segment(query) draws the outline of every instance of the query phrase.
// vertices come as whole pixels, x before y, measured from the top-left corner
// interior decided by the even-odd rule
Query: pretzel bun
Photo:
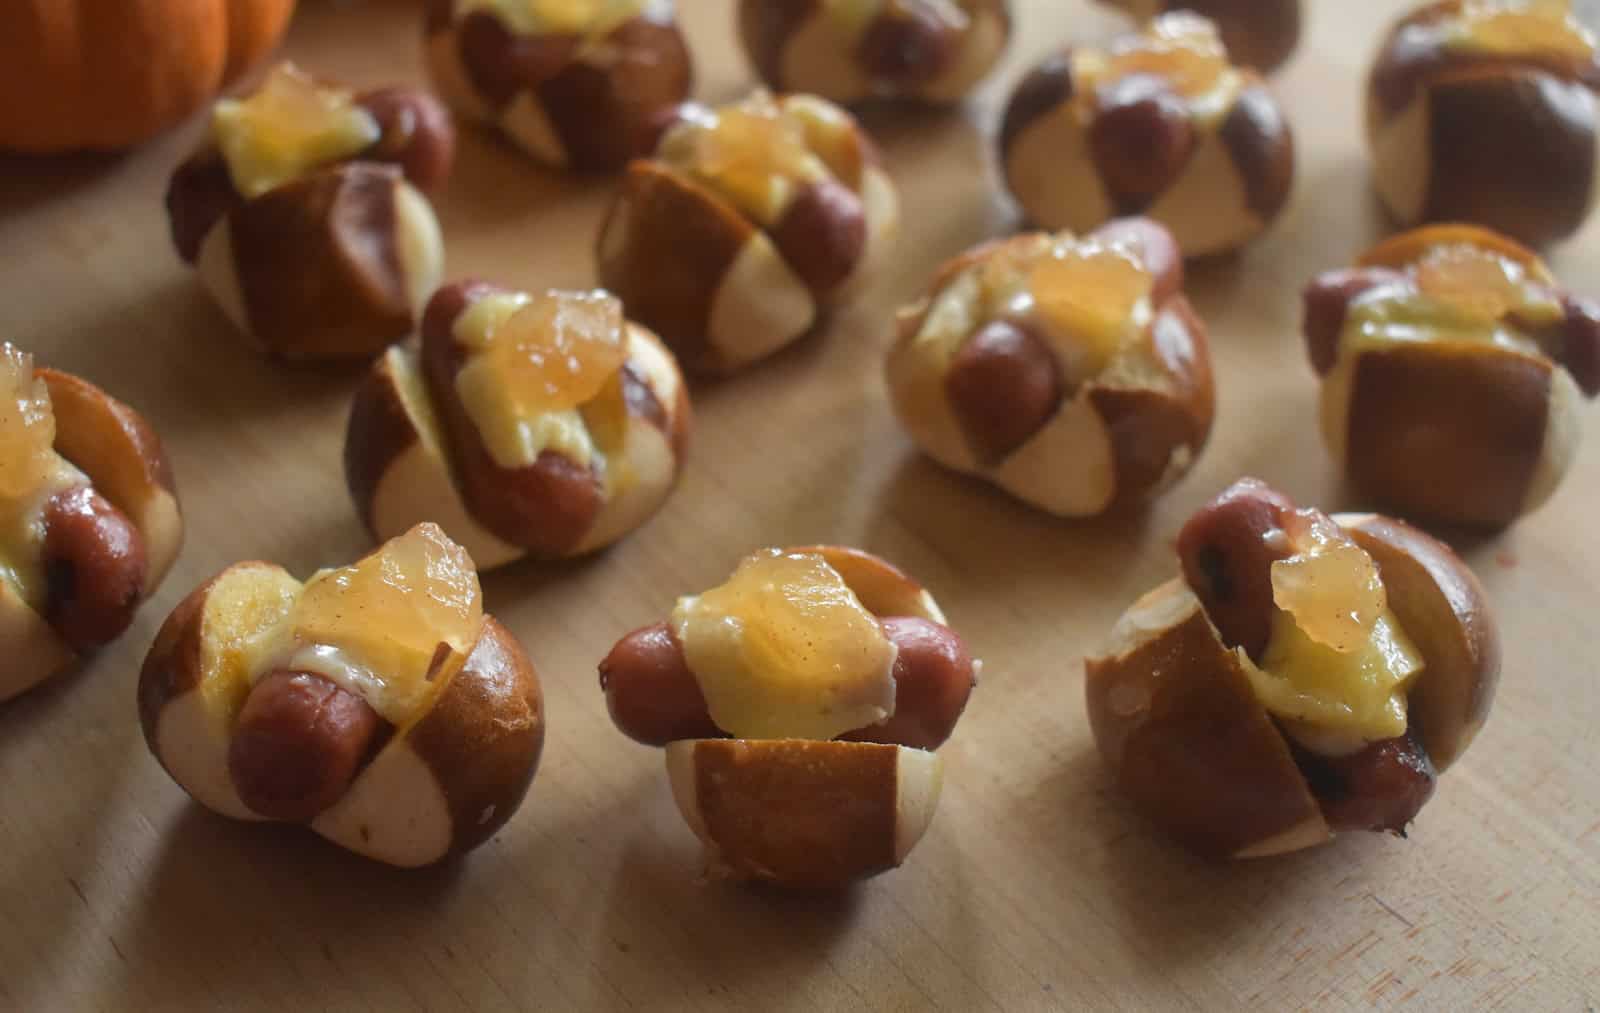
[[[423,866],[472,849],[492,836],[517,810],[536,771],[544,736],[543,708],[538,676],[520,644],[496,619],[486,616],[461,662],[415,713],[379,718],[354,745],[357,769],[335,795],[296,817],[320,835],[353,852],[396,866]],[[302,751],[269,754],[242,767],[238,737],[246,721],[259,733],[258,698],[276,689],[261,669],[315,668],[318,662],[274,660],[250,653],[285,622],[307,588],[281,568],[266,562],[243,562],[228,568],[188,595],[165,623],[141,670],[138,695],[140,721],[151,752],[179,785],[203,806],[236,820],[263,820],[260,787],[241,783],[241,769],[272,771],[305,759]],[[371,683],[355,686],[326,672],[313,675],[358,698],[351,706],[384,711],[379,694],[391,673],[377,671]],[[286,748],[319,733],[323,739],[356,733],[312,727],[282,729],[253,746],[259,751]]]

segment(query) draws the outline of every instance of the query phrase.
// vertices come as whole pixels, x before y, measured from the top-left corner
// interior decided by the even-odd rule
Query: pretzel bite
[[[1535,254],[1504,236],[1473,226],[1430,226],[1391,238],[1361,256],[1353,268],[1327,272],[1314,279],[1305,291],[1305,334],[1313,366],[1321,376],[1321,424],[1326,443],[1335,459],[1364,491],[1408,518],[1486,528],[1502,528],[1546,501],[1557,488],[1578,451],[1583,400],[1600,392],[1600,303],[1567,293]]]
[[[847,113],[823,100],[803,94],[775,98],[760,91],[740,102],[713,110],[696,105],[682,106],[652,157],[632,164],[600,233],[597,250],[599,279],[647,326],[657,332],[689,370],[704,373],[730,373],[772,353],[811,330],[822,312],[867,270],[897,221],[897,196],[867,136]]]
[[[709,875],[806,888],[835,888],[898,866],[930,825],[943,771],[934,750],[949,737],[967,702],[980,668],[924,588],[876,555],[834,545],[768,550],[747,556],[727,583],[697,596],[681,598],[669,620],[626,635],[600,665],[600,684],[617,728],[640,743],[664,747],[674,798],[690,827],[706,846]]]
[[[1479,583],[1450,548],[1402,522],[1371,514],[1328,515],[1302,508],[1258,481],[1245,478],[1191,518],[1178,538],[1183,575],[1142,597],[1118,622],[1105,649],[1087,660],[1086,701],[1096,743],[1121,788],[1151,821],[1196,853],[1218,858],[1267,856],[1313,846],[1347,830],[1381,831],[1401,836],[1431,795],[1437,778],[1460,757],[1486,720],[1500,668],[1499,634]]]
[[[390,88],[358,93],[316,80],[287,62],[276,67],[252,95],[222,100],[213,108],[211,130],[198,150],[175,170],[165,197],[173,240],[182,259],[193,265],[215,301],[251,342],[270,357],[294,361],[367,358],[413,331],[423,303],[439,281],[443,257],[439,226],[425,193],[442,187],[453,160],[454,130],[448,113],[431,95],[411,89]]]
[[[963,97],[994,67],[1009,41],[1012,24],[1009,0],[741,0],[738,10],[740,36],[747,56],[768,86],[776,90],[806,92],[846,105],[873,99],[913,100],[930,103],[951,103]]]
[[[353,402],[345,449],[346,478],[359,514],[376,539],[389,538],[424,520],[440,524],[486,570],[529,555],[547,560],[593,552],[628,534],[654,514],[674,487],[686,454],[691,418],[685,384],[672,355],[649,330],[624,319],[620,302],[604,292],[549,291],[535,296],[476,281],[445,285],[432,299],[424,317],[420,347],[395,346],[374,364]]]
[[[1376,189],[1393,217],[1405,228],[1427,221],[1472,221],[1525,241],[1540,246],[1571,236],[1587,218],[1600,184],[1600,56],[1595,35],[1575,17],[1567,0],[1445,0],[1423,4],[1395,22],[1381,44],[1368,78],[1366,123]]]
[[[943,466],[989,480],[1025,502],[1061,516],[1090,516],[1158,494],[1188,470],[1208,439],[1214,412],[1214,388],[1206,330],[1182,293],[1182,262],[1170,232],[1148,219],[1127,219],[1108,224],[1085,237],[1036,233],[978,246],[938,271],[929,294],[898,314],[898,334],[887,359],[887,377],[895,413],[920,447]]]
[[[693,83],[690,55],[678,29],[672,0],[427,0],[425,21],[426,66],[438,91],[463,117],[493,126],[539,162],[552,167],[588,171],[614,170],[652,149],[671,110],[688,96]]]
[[[1287,203],[1294,174],[1294,151],[1289,125],[1258,73],[1233,66],[1212,22],[1196,15],[1178,12],[1157,18],[1141,34],[1122,37],[1104,49],[1072,48],[1047,58],[1020,83],[1007,108],[1000,138],[1001,160],[1009,188],[1030,220],[1043,228],[1088,231],[1115,217],[1144,215],[1169,228],[1187,258],[1233,251],[1253,240],[1270,225]]]
[[[141,671],[137,705],[146,741],[163,768],[199,803],[231,819],[300,821],[341,847],[395,866],[421,866],[472,849],[492,836],[519,807],[537,768],[545,732],[539,679],[521,645],[496,619],[483,613],[478,577],[469,557],[437,527],[423,523],[353,565],[319,572],[303,584],[274,564],[247,561],[226,569],[185,598],[163,627]]]
[[[138,605],[156,590],[180,549],[183,527],[171,468],[158,437],[141,415],[82,378],[34,365],[32,356],[7,343],[0,343],[0,649],[6,660],[0,667],[0,702],[21,693],[120,635],[131,623]]]

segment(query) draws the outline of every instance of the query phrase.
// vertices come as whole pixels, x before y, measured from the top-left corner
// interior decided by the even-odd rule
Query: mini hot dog
[[[108,643],[126,630],[147,590],[148,567],[142,535],[126,516],[90,486],[79,486],[56,494],[47,502],[42,517],[44,528],[43,558],[46,587],[45,617],[74,649],[80,653]]]
[[[896,688],[894,714],[882,722],[842,733],[839,739],[937,749],[953,731],[976,681],[976,669],[961,638],[946,626],[916,615],[880,619],[883,634],[897,647],[893,673]],[[676,740],[727,735],[711,719],[703,693],[683,654],[683,649],[668,623],[663,622],[632,632],[620,640],[600,666],[600,681],[614,722],[623,733],[645,745],[664,746]]]
[[[165,200],[173,243],[180,257],[192,266],[219,307],[252,343],[270,356],[290,361],[367,359],[413,331],[425,299],[438,284],[443,258],[439,225],[426,195],[441,188],[454,160],[454,127],[445,106],[426,92],[396,86],[356,93],[284,63],[273,68],[251,94],[216,102],[204,141],[171,175]]]
[[[937,801],[942,767],[933,751],[949,737],[969,698],[980,668],[926,590],[879,557],[835,545],[758,552],[746,558],[727,584],[680,600],[671,619],[626,635],[600,664],[600,684],[617,728],[643,744],[664,746],[675,799],[687,822],[705,844],[712,874],[806,888],[835,888],[899,865],[927,828]]]
[[[1093,516],[1157,495],[1189,469],[1209,438],[1215,397],[1207,331],[1183,294],[1183,259],[1171,232],[1151,220],[1133,218],[1108,222],[1086,235],[1033,233],[982,244],[953,259],[937,272],[926,296],[901,310],[885,369],[896,415],[919,446],[945,467],[982,477],[1030,504],[1061,516]]]
[[[139,605],[159,585],[182,543],[182,523],[170,467],[158,438],[143,417],[85,380],[49,368],[34,368],[31,356],[8,344],[0,344],[0,650],[7,657],[0,669],[0,701],[22,692],[126,631]]]
[[[278,670],[266,675],[250,692],[235,724],[228,754],[229,774],[245,806],[265,818],[290,821],[308,821],[345,795],[383,720],[362,698],[315,672]]]
[[[687,453],[692,414],[677,362],[653,333],[626,318],[620,301],[604,291],[523,292],[475,280],[447,283],[432,296],[423,315],[420,342],[390,349],[372,368],[353,401],[344,446],[347,484],[366,528],[381,541],[425,520],[439,524],[487,570],[524,557],[554,559],[590,553],[625,536],[652,516],[673,490]]]
[[[1600,304],[1567,290],[1537,254],[1504,235],[1473,225],[1435,225],[1392,236],[1359,256],[1353,266],[1320,273],[1304,291],[1304,330],[1310,361],[1321,381],[1319,415],[1325,443],[1340,468],[1366,496],[1406,518],[1480,528],[1502,528],[1552,497],[1576,457],[1581,438],[1583,402],[1600,392]]]
[[[538,677],[522,647],[493,617],[483,614],[477,574],[467,554],[432,525],[420,525],[351,566],[321,572],[303,584],[271,563],[241,563],[229,568],[185,598],[163,627],[140,673],[140,718],[149,747],[173,778],[200,803],[229,817],[300,822],[349,850],[401,867],[427,864],[469,850],[490,837],[517,809],[537,768],[545,729]]]
[[[1310,847],[1344,831],[1382,831],[1402,836],[1434,791],[1435,782],[1471,742],[1487,716],[1500,667],[1498,635],[1482,589],[1453,551],[1418,530],[1378,515],[1328,515],[1302,508],[1259,481],[1246,478],[1191,517],[1177,539],[1183,576],[1143,596],[1119,621],[1106,648],[1087,660],[1086,698],[1095,740],[1121,788],[1144,813],[1188,848],[1213,857],[1254,857]]]
[[[1287,497],[1259,481],[1243,479],[1195,514],[1181,530],[1177,546],[1185,580],[1226,645],[1243,649],[1253,662],[1262,663],[1278,620],[1272,566],[1308,549],[1289,534],[1296,529],[1296,509]],[[1295,743],[1294,754],[1331,830],[1385,830],[1401,834],[1423,804],[1433,795],[1434,769],[1413,728],[1400,736],[1368,742],[1353,751],[1329,755]]]

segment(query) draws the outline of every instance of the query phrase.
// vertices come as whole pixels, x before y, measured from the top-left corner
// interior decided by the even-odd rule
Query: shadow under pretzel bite
[[[709,996],[744,996],[758,1007],[793,998],[810,971],[827,963],[831,953],[843,946],[858,915],[865,891],[873,888],[873,881],[837,891],[793,891],[760,884],[703,880],[701,847],[669,798],[654,808],[668,810],[654,823],[659,827],[668,820],[677,825],[658,834],[639,826],[629,834],[617,859],[607,901],[607,931],[630,948],[620,958],[653,961],[654,969],[671,968],[684,987],[685,998]],[[641,916],[656,928],[650,940],[636,938]],[[664,769],[660,774],[662,793],[670,796]]]
[[[178,1005],[207,1002],[228,1005],[230,997],[250,997],[280,1006],[338,1000],[324,995],[311,967],[332,962],[348,974],[351,994],[372,994],[362,976],[388,974],[396,964],[420,958],[421,940],[449,917],[461,894],[464,862],[457,860],[418,870],[396,870],[345,851],[296,824],[233,822],[185,798],[168,826],[160,828],[161,846],[145,883],[112,933],[119,945],[127,978],[139,980],[138,968],[167,968],[159,983],[171,992],[159,999]],[[374,965],[374,948],[392,958]],[[360,952],[360,960],[342,961],[346,952]]]
[[[1335,853],[1373,847],[1361,834],[1346,835],[1328,845],[1272,858],[1215,862],[1188,854],[1123,798],[1096,748],[1091,744],[1068,757],[1054,776],[1039,784],[1037,795],[1056,799],[1061,810],[1077,817],[1062,824],[1066,837],[1057,851],[1069,856],[1093,906],[1106,914],[1111,928],[1129,937],[1142,960],[1158,967],[1201,965],[1217,959],[1249,938],[1259,940],[1265,926],[1288,923],[1311,908],[1311,899],[1327,889],[1314,881],[1352,864],[1352,857]]]

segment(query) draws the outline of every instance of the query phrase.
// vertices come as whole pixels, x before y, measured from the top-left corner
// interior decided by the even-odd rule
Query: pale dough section
[[[0,703],[20,694],[65,668],[73,662],[75,655],[50,625],[22,599],[10,582],[0,577],[0,644],[5,645],[6,664],[0,672]]]
[[[727,367],[733,368],[764,358],[808,331],[816,319],[817,307],[809,290],[787,265],[766,233],[755,231],[751,233],[719,285],[711,308],[707,337]]]
[[[628,325],[629,363],[641,372],[667,419],[666,432],[649,421],[628,415],[622,451],[607,458],[606,465],[611,496],[574,553],[581,554],[609,545],[642,525],[664,503],[676,480],[679,464],[668,434],[677,426],[681,376],[669,353],[654,335],[636,324]]]
[[[402,271],[402,279],[414,317],[419,320],[426,304],[440,284],[444,265],[444,245],[440,227],[432,207],[424,196],[408,181],[401,179],[397,184],[394,195],[396,227],[395,239],[397,252]]]
[[[455,831],[450,809],[432,769],[418,756],[404,736],[397,736],[364,770],[335,805],[321,813],[310,825],[315,832],[353,852],[401,867],[417,867],[437,861],[448,853]]]
[[[1085,233],[1115,217],[1115,210],[1101,180],[1088,147],[1087,134],[1078,117],[1075,104],[1068,101],[1025,127],[1012,143],[1005,159],[1005,169],[1010,189],[1035,225],[1051,230],[1069,229]]]
[[[195,262],[198,275],[228,319],[258,348],[262,347],[251,326],[236,266],[231,237],[231,228],[228,216],[224,215],[204,238]]]
[[[1425,92],[1396,116],[1386,119],[1377,108],[1375,99],[1369,99],[1368,132],[1374,159],[1373,184],[1391,214],[1403,224],[1414,223],[1423,220],[1430,183],[1431,147],[1429,126],[1430,104]]]
[[[1198,257],[1238,248],[1263,231],[1266,224],[1247,206],[1246,188],[1231,153],[1219,134],[1209,130],[1202,133],[1199,143],[1177,183],[1163,194],[1144,214],[1171,229],[1186,257]]]

